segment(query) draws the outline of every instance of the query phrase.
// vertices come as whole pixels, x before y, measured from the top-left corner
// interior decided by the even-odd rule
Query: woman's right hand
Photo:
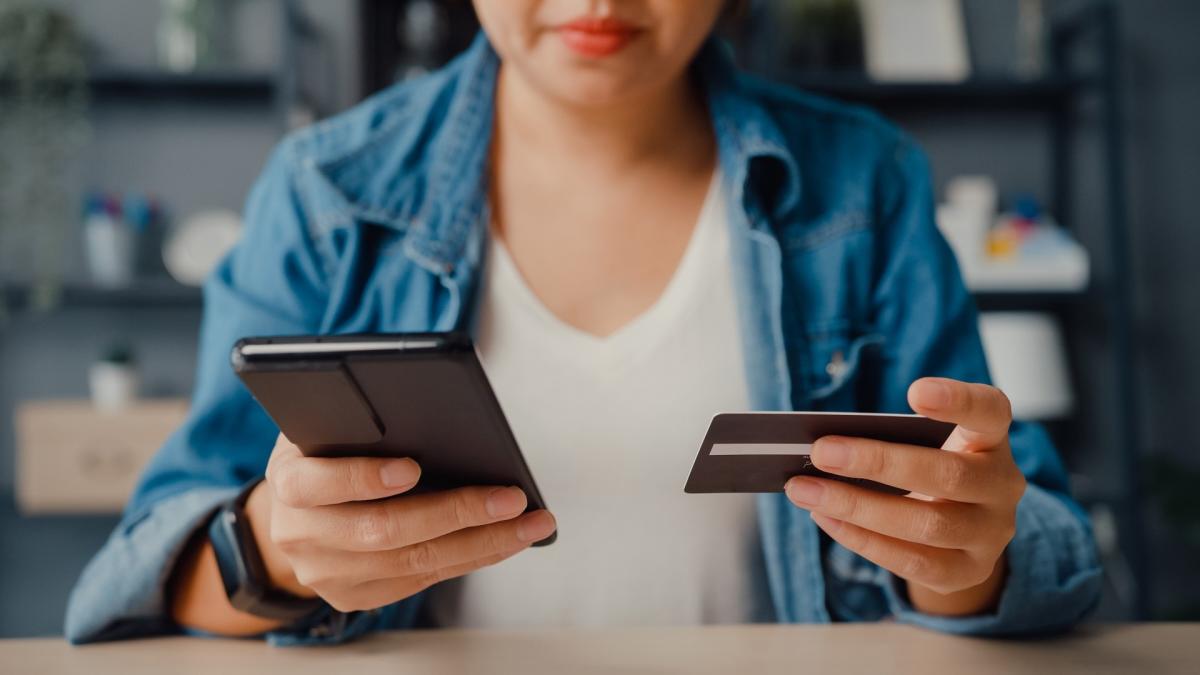
[[[527,496],[517,487],[470,487],[413,495],[403,495],[417,484],[421,470],[412,459],[306,457],[281,434],[270,458],[265,479],[251,494],[245,507],[273,584],[302,598],[318,595],[336,609],[344,611],[373,609],[407,598],[435,584],[505,560],[554,532],[554,516],[543,510],[524,514]]]

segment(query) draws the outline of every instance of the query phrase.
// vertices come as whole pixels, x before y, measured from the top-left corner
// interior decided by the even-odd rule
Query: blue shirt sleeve
[[[310,235],[302,198],[297,189],[289,143],[285,141],[272,157],[247,200],[243,238],[206,281],[196,386],[185,423],[171,436],[146,469],[118,527],[83,572],[70,597],[65,622],[66,638],[78,643],[179,631],[169,618],[165,589],[179,553],[219,505],[248,481],[262,475],[278,431],[231,370],[229,358],[233,344],[242,337],[317,332],[327,303],[326,266],[330,256],[318,248],[322,243]],[[369,628],[373,614],[351,617],[319,616],[320,623],[275,635],[275,643],[339,640]]]
[[[876,326],[885,337],[879,406],[882,411],[908,412],[906,395],[909,384],[922,376],[943,376],[971,382],[991,382],[978,330],[978,315],[951,251],[935,227],[930,170],[923,155],[911,142],[903,140],[879,180],[880,251],[873,302]],[[889,574],[878,575],[891,612],[899,620],[953,633],[990,634],[1040,633],[1064,628],[1080,620],[1097,604],[1101,590],[1101,572],[1090,527],[1083,510],[1068,496],[1067,475],[1047,435],[1034,423],[1014,423],[1010,435],[1014,457],[1030,485],[1018,507],[1016,533],[1007,550],[1009,575],[996,612],[967,618],[936,617],[920,613],[911,606],[901,583]]]

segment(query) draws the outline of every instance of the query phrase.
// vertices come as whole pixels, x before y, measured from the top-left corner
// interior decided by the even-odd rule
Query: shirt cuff
[[[69,598],[64,630],[67,639],[75,644],[177,632],[165,606],[165,588],[176,560],[195,531],[205,524],[220,504],[237,494],[238,487],[195,489],[167,498],[140,512],[128,514],[83,572]]]
[[[910,602],[903,582],[893,575],[882,586],[893,614],[899,621],[947,633],[969,635],[1020,635],[1053,633],[1067,629],[1080,621],[1098,604],[1102,587],[1102,572],[1086,519],[1059,497],[1036,486],[1030,486],[1018,507],[1016,533],[1007,550],[1008,572],[999,603],[994,612],[966,617],[950,617],[925,614],[915,609]]]
[[[205,525],[220,505],[237,495],[240,487],[195,489],[162,500],[140,512],[128,515],[83,572],[69,599],[64,631],[67,639],[76,644],[176,633],[205,636],[204,632],[184,629],[173,622],[167,609],[166,586],[178,557],[194,534]],[[295,625],[269,632],[262,636],[270,644],[279,646],[335,644],[354,639],[382,625],[408,626],[413,623],[417,602],[413,601],[375,611],[344,613],[327,607]]]

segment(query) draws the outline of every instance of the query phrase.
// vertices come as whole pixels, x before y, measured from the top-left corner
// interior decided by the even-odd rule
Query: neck
[[[501,64],[497,86],[496,103],[495,143],[498,148],[520,148],[521,157],[550,159],[564,156],[579,165],[578,158],[586,158],[591,169],[621,171],[648,161],[697,161],[711,157],[713,140],[704,105],[684,74],[666,86],[610,105],[588,106],[558,99],[539,91],[512,69]]]

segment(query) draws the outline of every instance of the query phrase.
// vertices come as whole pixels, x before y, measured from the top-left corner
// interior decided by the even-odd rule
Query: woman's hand
[[[908,402],[917,413],[958,425],[941,450],[854,438],[824,437],[813,446],[812,461],[823,471],[850,477],[864,478],[912,491],[912,496],[894,496],[835,481],[798,476],[787,482],[786,493],[794,504],[811,512],[812,519],[835,541],[906,580],[911,600],[917,609],[932,614],[961,615],[985,612],[997,603],[1005,576],[1004,551],[1014,534],[1016,507],[1027,486],[1013,459],[1008,439],[1011,411],[1008,399],[995,387],[927,377],[914,383],[908,391]]]
[[[306,457],[281,435],[269,460],[265,481],[252,492],[246,507],[256,539],[273,582],[280,588],[301,596],[319,595],[335,608],[344,611],[373,609],[407,598],[440,581],[460,576],[510,557],[551,534],[557,525],[547,510],[523,514],[528,502],[519,487],[472,487],[414,495],[401,495],[417,485],[421,469],[410,459]]]

